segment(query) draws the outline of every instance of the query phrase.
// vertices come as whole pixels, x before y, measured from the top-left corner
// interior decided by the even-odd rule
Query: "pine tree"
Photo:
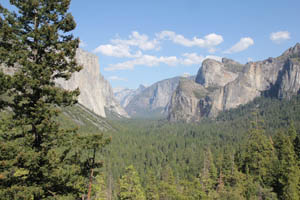
[[[125,173],[121,178],[120,181],[120,189],[119,196],[118,194],[120,200],[146,200],[145,195],[140,182],[140,179],[137,172],[131,164],[130,166],[126,168]]]
[[[162,173],[161,178],[162,179],[159,185],[159,198],[162,199],[170,200],[173,199],[179,199],[179,194],[173,171],[169,166],[166,166]]]
[[[205,148],[204,154],[205,154],[203,166],[202,170],[199,175],[200,183],[202,184],[203,188],[207,194],[208,195],[214,191],[215,191],[217,183],[217,170],[214,163],[212,154],[210,149],[208,147],[206,150]]]
[[[275,142],[275,146],[277,151],[278,161],[277,167],[275,170],[276,181],[275,188],[281,199],[292,200],[300,198],[299,186],[300,184],[300,169],[297,163],[297,158],[294,150],[293,141],[296,137],[295,134],[291,134],[291,130],[290,128],[287,135],[281,132],[277,135]]]
[[[244,173],[249,174],[253,176],[255,181],[259,181],[260,183],[269,185],[272,181],[271,173],[271,169],[275,156],[275,151],[272,142],[268,137],[264,135],[264,130],[260,127],[259,127],[254,122],[254,127],[249,131],[246,145],[243,147],[242,151],[238,153],[237,159],[240,170]]]
[[[151,171],[147,173],[146,182],[146,199],[149,200],[157,200],[159,199],[157,183],[158,183],[155,177],[155,175],[153,171]]]
[[[55,121],[55,117],[59,114],[61,106],[68,106],[74,104],[79,93],[79,90],[67,91],[56,86],[54,81],[59,78],[68,80],[74,72],[79,71],[82,67],[77,65],[75,58],[76,50],[79,44],[79,39],[74,39],[72,35],[67,33],[73,30],[76,25],[72,16],[68,11],[71,0],[10,0],[11,4],[16,7],[16,12],[7,10],[0,3],[0,63],[5,69],[12,70],[11,74],[0,73],[0,83],[5,83],[0,88],[0,93],[7,95],[7,100],[2,98],[1,106],[10,110],[1,121],[0,128],[0,199],[31,199],[35,200],[46,199],[75,199],[87,191],[86,180],[91,168],[86,166],[90,161],[82,157],[82,149],[73,149],[77,145],[75,141],[77,134],[72,130],[61,130],[59,123]]]
[[[107,186],[106,181],[104,175],[104,174],[100,173],[102,174],[97,175],[96,178],[96,182],[93,186],[93,190],[95,194],[95,200],[104,200],[108,199],[107,196]]]

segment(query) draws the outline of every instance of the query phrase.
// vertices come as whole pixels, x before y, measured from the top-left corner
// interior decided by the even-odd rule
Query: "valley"
[[[259,1],[240,2],[220,1],[101,1],[88,2],[65,0],[44,1],[40,0],[3,0],[0,4],[0,200],[300,200],[300,46],[299,29],[296,25],[300,16],[298,10],[299,2],[263,4]]]

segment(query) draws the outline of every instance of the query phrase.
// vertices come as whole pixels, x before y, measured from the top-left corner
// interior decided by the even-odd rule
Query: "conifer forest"
[[[81,102],[79,95],[85,95],[78,87],[74,89],[66,89],[57,84],[57,80],[70,81],[73,75],[83,72],[85,66],[75,58],[81,40],[73,35],[76,26],[76,22],[70,11],[71,0],[9,0],[14,9],[8,8],[0,3],[0,200],[203,200],[300,200],[300,90],[280,96],[278,91],[284,91],[282,78],[273,85],[269,92],[263,92],[248,102],[229,109],[222,110],[213,117],[202,114],[200,120],[188,121],[180,120],[171,122],[167,117],[155,116],[142,118],[136,117],[121,117],[113,111],[106,110],[106,118],[94,112]],[[288,60],[284,65],[288,70],[300,67],[300,53],[278,58]],[[218,88],[200,89],[206,93],[197,94],[199,108],[207,103],[211,98],[209,89],[215,92]],[[213,102],[203,110],[212,109]],[[179,85],[175,93],[179,94]],[[145,110],[144,115],[149,111]]]

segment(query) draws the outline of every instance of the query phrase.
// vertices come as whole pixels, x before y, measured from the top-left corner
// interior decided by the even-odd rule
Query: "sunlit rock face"
[[[199,70],[196,79],[196,83],[199,87],[194,86],[184,87],[179,85],[176,91],[173,95],[168,109],[169,111],[168,118],[171,122],[180,120],[187,121],[198,121],[203,117],[216,117],[220,111],[227,110],[252,101],[256,97],[263,95],[281,98],[289,98],[293,95],[299,93],[300,87],[300,44],[296,44],[295,46],[289,49],[280,56],[276,58],[269,58],[263,61],[256,62],[252,62],[242,65],[230,59],[224,59],[220,62],[210,59],[203,62],[202,66]],[[187,95],[185,94],[199,94],[197,95]],[[187,115],[182,113],[190,113]],[[197,96],[199,97],[197,101]]]
[[[118,101],[114,99],[113,91],[108,81],[100,74],[100,70],[99,61],[97,56],[88,52],[78,49],[76,55],[76,59],[78,64],[82,65],[83,69],[79,72],[75,72],[70,79],[71,80],[66,81],[62,79],[57,80],[58,84],[65,89],[69,90],[73,90],[79,87],[80,91],[80,94],[78,98],[79,103],[80,103],[97,114],[103,117],[106,117],[105,108],[120,115],[121,116],[128,117],[126,112],[120,105]]]

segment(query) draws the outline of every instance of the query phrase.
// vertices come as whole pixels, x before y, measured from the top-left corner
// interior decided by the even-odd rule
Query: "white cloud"
[[[233,46],[229,49],[224,52],[224,53],[228,54],[240,52],[245,50],[254,44],[254,40],[252,38],[248,37],[243,37],[245,38],[241,38],[240,41]]]
[[[200,64],[206,59],[211,58],[209,59],[214,59],[218,61],[222,61],[222,58],[214,55],[210,55],[206,56],[198,55],[195,53],[184,53],[181,58],[177,58],[176,56],[163,57],[165,56],[158,57],[150,55],[143,55],[140,57],[133,60],[128,61],[110,65],[109,67],[103,69],[106,71],[126,70],[130,70],[134,69],[135,66],[149,66],[147,67],[157,66],[161,64],[165,64],[169,66],[175,66],[179,64],[187,66],[198,64]]]
[[[220,62],[222,61],[222,57],[217,56],[213,55],[210,55],[206,56],[204,60],[207,59],[213,59]]]
[[[182,35],[174,33],[176,32],[170,31],[163,31],[155,35],[159,38],[158,39],[162,40],[164,39],[173,41],[174,43],[182,45],[188,47],[197,46],[203,48],[208,48],[211,50],[209,51],[214,51],[214,47],[222,43],[223,41],[223,37],[214,33],[209,34],[202,38],[193,37],[193,39],[191,40],[187,39]]]
[[[190,65],[199,64],[203,62],[204,60],[209,58],[212,59],[219,61],[223,60],[222,59],[221,57],[212,55],[205,56],[205,57],[201,55],[197,55],[196,53],[187,53],[183,54],[184,55],[182,56],[186,58],[181,59],[181,64],[186,65]]]
[[[144,55],[136,59],[120,63],[115,64],[110,66],[104,69],[106,71],[125,70],[134,69],[135,66],[147,66],[149,67],[156,66],[162,63],[172,66],[176,65],[178,62],[178,60],[176,56],[164,57],[165,56],[158,57],[150,55]]]
[[[116,76],[111,76],[107,78],[110,80],[117,81],[129,81],[127,79]]]
[[[279,43],[286,40],[290,39],[290,33],[287,31],[278,31],[280,32],[275,32],[271,33],[270,38],[273,42],[278,43]]]
[[[128,40],[124,40],[119,38],[115,39],[112,39],[111,42],[116,45],[128,46],[135,46],[143,50],[150,50],[158,48],[159,43],[156,39],[152,40],[149,40],[148,36],[144,34],[139,34],[139,32],[135,31],[130,35]]]
[[[155,40],[149,40],[148,36],[144,34],[139,34],[138,32],[134,31],[130,36],[129,34],[129,39],[123,39],[119,38],[113,39],[111,40],[111,44],[101,45],[96,48],[93,52],[96,53],[100,53],[104,55],[109,56],[123,58],[123,57],[132,58],[140,57],[143,55],[142,54],[141,50],[145,51],[146,50],[159,49],[159,44],[158,40],[154,39]],[[135,47],[139,49],[134,53],[131,52],[133,51],[131,47]]]
[[[107,56],[118,57],[120,58],[125,57],[131,58],[135,57],[139,57],[142,55],[141,51],[139,51],[134,54],[131,53],[130,50],[129,46],[121,45],[114,45],[109,44],[105,45],[101,45],[94,50],[93,52],[96,53],[100,53]]]
[[[183,57],[186,57],[181,60],[181,64],[186,65],[200,64],[204,59],[204,57],[200,55],[198,55],[195,53],[185,53],[184,52]]]

